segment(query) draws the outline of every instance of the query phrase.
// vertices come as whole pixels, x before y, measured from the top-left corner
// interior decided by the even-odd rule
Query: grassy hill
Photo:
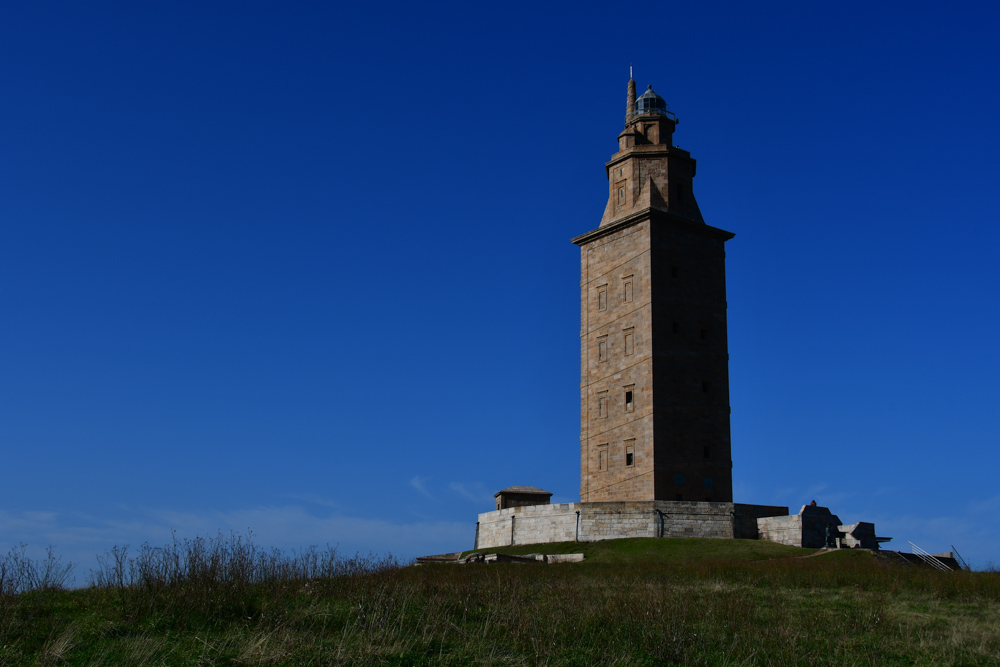
[[[763,541],[683,538],[654,539],[650,537],[592,542],[569,542],[501,547],[463,552],[463,556],[473,553],[498,553],[520,555],[533,553],[556,554],[583,553],[587,564],[625,563],[642,564],[647,566],[664,565],[674,566],[692,561],[750,561],[797,557],[813,554],[816,550],[791,547]]]
[[[405,568],[391,559],[339,557],[335,552],[311,550],[291,555],[263,551],[241,538],[177,542],[162,549],[144,548],[131,557],[119,550],[108,555],[94,576],[96,586],[78,590],[32,590],[16,594],[0,585],[0,665],[47,664],[88,665],[539,665],[1000,665],[1000,572],[941,572],[895,562],[857,550],[810,556],[810,551],[763,542],[735,540],[642,539],[522,546],[492,550],[507,553],[585,553],[585,562],[572,564],[425,565]]]

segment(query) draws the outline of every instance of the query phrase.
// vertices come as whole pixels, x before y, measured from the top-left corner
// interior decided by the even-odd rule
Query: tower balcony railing
[[[626,117],[627,121],[637,116],[644,115],[660,115],[669,119],[675,123],[675,124],[680,122],[676,115],[668,109],[648,109],[634,112]]]

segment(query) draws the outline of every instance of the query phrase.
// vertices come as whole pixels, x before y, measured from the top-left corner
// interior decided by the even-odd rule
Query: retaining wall
[[[840,517],[832,514],[828,508],[816,506],[803,506],[797,515],[762,517],[756,520],[760,539],[788,545],[809,548],[823,548],[826,543],[826,528],[829,524],[833,531],[839,531],[841,523]],[[874,527],[872,527],[872,537],[874,540]]]
[[[736,512],[733,502],[648,501],[639,502],[564,503],[510,508],[480,514],[475,548],[480,549],[517,544],[530,544],[572,541],[591,541],[637,537],[686,537],[733,538],[737,531],[737,516],[756,514],[751,508]],[[787,514],[787,508],[767,508],[759,511],[784,510]],[[757,507],[742,505],[742,509]]]

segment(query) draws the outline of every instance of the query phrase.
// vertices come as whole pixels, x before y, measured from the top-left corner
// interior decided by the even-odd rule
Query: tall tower
[[[581,498],[583,502],[672,500],[732,502],[732,478],[724,243],[735,235],[705,224],[691,188],[696,164],[688,152],[671,145],[677,119],[651,87],[636,99],[635,81],[629,80],[625,128],[618,137],[619,150],[606,165],[610,196],[599,227],[572,240],[581,250]]]

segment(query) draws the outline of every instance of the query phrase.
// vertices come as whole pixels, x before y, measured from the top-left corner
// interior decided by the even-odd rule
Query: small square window
[[[683,474],[677,473],[679,474],[675,474],[675,485],[678,486],[683,486],[685,483],[685,477]]]
[[[607,336],[603,336],[598,338],[598,362],[603,362],[607,361],[608,357],[608,353]]]

